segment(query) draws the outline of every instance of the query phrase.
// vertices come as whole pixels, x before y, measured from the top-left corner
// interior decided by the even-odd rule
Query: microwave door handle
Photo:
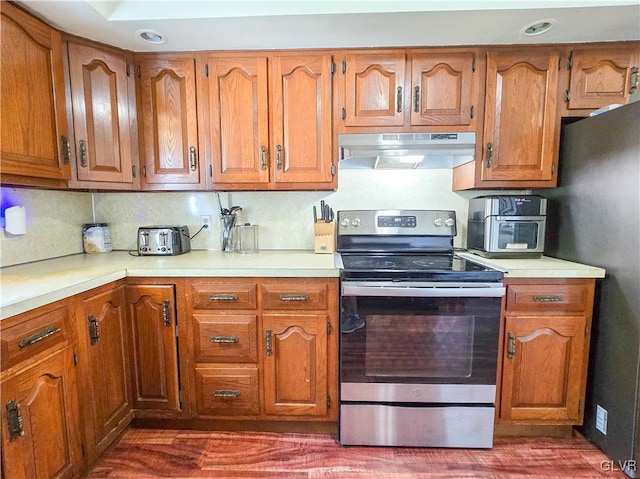
[[[413,287],[375,286],[357,285],[342,284],[342,296],[345,296],[410,297],[504,297],[506,290],[502,284],[494,285],[479,285],[460,287]]]

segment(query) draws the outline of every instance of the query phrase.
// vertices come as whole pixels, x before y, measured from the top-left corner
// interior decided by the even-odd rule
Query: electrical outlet
[[[596,411],[595,426],[598,431],[605,435],[607,434],[607,424],[608,414],[607,410],[600,406],[601,405],[596,405]]]
[[[201,215],[201,227],[203,231],[210,231],[211,229],[211,223],[212,219],[211,215]]]

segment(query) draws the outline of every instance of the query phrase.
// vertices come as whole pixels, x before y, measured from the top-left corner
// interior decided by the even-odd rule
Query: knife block
[[[335,222],[328,223],[326,222],[314,222],[315,253],[331,253],[335,252]]]

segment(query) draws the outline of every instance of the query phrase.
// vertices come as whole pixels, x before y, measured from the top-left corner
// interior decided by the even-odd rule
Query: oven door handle
[[[506,289],[502,283],[473,283],[473,285],[452,285],[448,286],[437,283],[428,283],[417,286],[402,286],[391,284],[388,286],[378,284],[374,286],[355,282],[357,283],[342,283],[342,296],[376,296],[380,297],[384,296],[393,297],[504,297]]]

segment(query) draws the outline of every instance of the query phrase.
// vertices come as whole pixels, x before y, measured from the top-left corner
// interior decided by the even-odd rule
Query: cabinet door
[[[554,167],[556,147],[557,116],[556,112],[559,56],[556,52],[529,50],[513,52],[500,52],[492,51],[487,53],[487,78],[482,175],[483,180],[511,181],[513,187],[527,186],[526,181],[547,181],[549,186],[555,186],[556,177]]]
[[[270,314],[263,315],[263,330],[264,400],[264,410],[266,414],[287,415],[324,416],[327,412],[327,367],[328,345],[327,325],[330,317],[323,314]]]
[[[142,149],[141,153],[142,181],[145,189],[203,189],[205,185],[205,177],[199,163],[198,142],[198,129],[196,113],[195,61],[193,57],[157,58],[146,57],[139,62],[139,112]]]
[[[132,375],[133,405],[135,409],[151,409],[161,411],[179,411],[181,407],[179,393],[176,315],[174,285],[127,285],[126,290],[126,298],[128,311],[127,318],[130,324],[130,360]]]
[[[638,80],[637,47],[616,47],[593,49],[577,49],[572,51],[570,59],[571,64],[568,109],[596,109],[611,104],[627,104],[630,94],[636,91],[638,87]]]
[[[584,370],[586,333],[586,317],[577,315],[575,316],[507,316],[505,328],[505,355],[503,361],[503,373],[500,417],[504,420],[556,424],[579,424],[582,420],[582,409],[580,401],[582,396],[582,381]]]
[[[132,413],[126,328],[126,310],[124,294],[124,287],[121,285],[114,289],[108,289],[102,292],[80,297],[76,316],[79,345],[79,366],[81,373],[79,381],[82,397],[92,399],[82,402],[82,408],[85,418],[85,434],[88,442],[87,453],[89,462],[95,460],[131,420]]]
[[[406,56],[404,51],[387,53],[357,54],[347,55],[345,61],[346,68],[345,75],[345,126],[402,126],[404,122],[404,96],[409,93],[404,92]]]
[[[78,399],[72,348],[68,347],[51,355],[46,359],[2,382],[1,388],[2,406],[2,465],[6,479],[33,479],[72,478],[77,476],[82,464],[82,455],[79,425]],[[10,435],[10,424],[23,432]]]
[[[70,42],[68,46],[71,93],[73,109],[73,124],[76,147],[76,162],[77,180],[84,181],[127,183],[133,182],[129,103],[129,90],[135,88],[132,77],[127,74],[128,68],[124,54],[118,55],[100,49]]]
[[[297,55],[293,56],[276,56],[272,58],[270,77],[271,81],[270,121],[271,129],[270,154],[274,181],[279,185],[286,184],[293,185],[301,183],[330,183],[332,179],[332,153],[331,148],[332,128],[331,115],[332,111],[331,76],[331,67],[332,59],[330,55]]]
[[[474,74],[475,68],[475,54],[471,52],[454,53],[414,54],[411,61],[412,76],[411,81],[411,126],[434,125],[468,126],[472,124],[474,104],[477,100],[478,90],[477,85],[479,81]]]
[[[223,185],[233,183],[253,183],[266,184],[269,180],[269,147],[268,127],[267,60],[265,56],[257,57],[222,58],[210,57],[207,62],[208,68],[208,105],[204,106],[209,112],[213,173],[213,183]]]
[[[72,176],[69,163],[68,134],[66,118],[62,42],[60,33],[30,16],[10,3],[3,1],[1,16],[1,56],[2,60],[1,77],[1,147],[2,173],[58,180],[67,180]]]

